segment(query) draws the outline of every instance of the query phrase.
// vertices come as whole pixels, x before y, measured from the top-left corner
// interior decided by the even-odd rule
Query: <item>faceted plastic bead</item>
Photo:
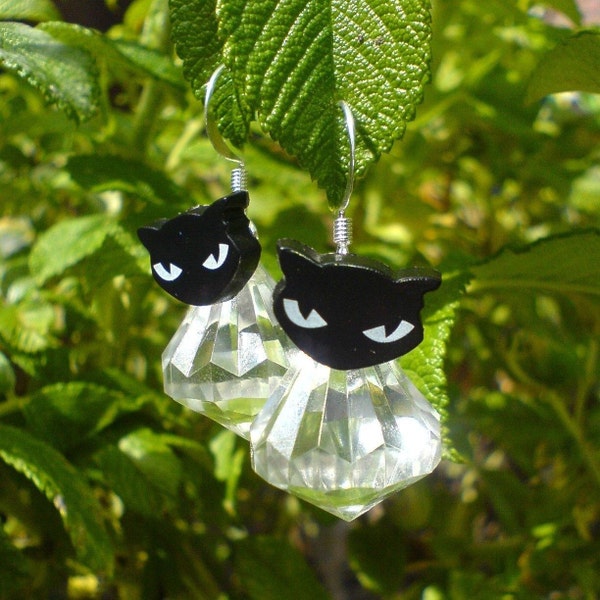
[[[253,423],[250,432],[253,469],[266,481],[343,519],[350,521],[369,510],[391,494],[408,486],[431,472],[439,463],[441,455],[440,423],[438,414],[402,371],[392,362],[361,369],[345,371],[331,369],[299,353],[290,369]]]
[[[162,358],[165,392],[174,399],[191,409],[207,416],[247,439],[251,422],[273,391],[288,368],[287,349],[290,343],[275,319],[271,306],[274,281],[260,264],[246,286],[231,300],[209,306],[192,307],[164,351]]]

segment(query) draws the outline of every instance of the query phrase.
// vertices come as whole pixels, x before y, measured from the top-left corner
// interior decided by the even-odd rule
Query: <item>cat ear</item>
[[[401,271],[395,279],[395,283],[413,291],[411,292],[422,294],[435,290],[441,285],[441,274],[433,269],[427,268],[416,267]]]
[[[155,224],[138,228],[137,233],[138,237],[144,246],[148,249],[154,246],[155,242],[158,236],[161,223],[159,224]]]
[[[222,198],[224,209],[224,211],[235,210],[244,210],[248,207],[249,203],[249,196],[247,191],[241,190],[242,191],[235,192],[229,195]]]
[[[247,191],[242,190],[221,198],[217,200],[210,205],[203,208],[202,214],[203,222],[207,230],[212,229],[222,230],[224,228],[229,236],[234,237],[238,235],[254,237],[249,228],[250,223],[246,215],[245,210],[249,203],[249,196]]]
[[[305,274],[310,271],[320,273],[322,265],[319,259],[319,254],[312,248],[294,240],[288,239],[282,239],[277,242],[278,258],[284,276],[289,277]]]
[[[241,217],[245,217],[245,210],[249,204],[249,196],[247,191],[240,191],[221,198],[205,208],[202,214],[205,218],[212,219],[217,219],[225,223],[237,220]]]

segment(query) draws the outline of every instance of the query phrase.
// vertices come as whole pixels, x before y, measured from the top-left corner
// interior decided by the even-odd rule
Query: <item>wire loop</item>
[[[350,151],[348,166],[348,176],[347,183],[342,202],[333,225],[333,240],[336,245],[336,254],[345,255],[349,253],[349,246],[352,240],[352,223],[351,219],[345,216],[345,212],[349,205],[354,186],[355,166],[355,121],[351,110],[348,104],[343,100],[338,103],[343,111],[345,120],[346,128],[348,134]]]
[[[214,149],[225,159],[237,164],[231,175],[231,187],[233,192],[241,191],[246,189],[246,171],[244,161],[230,147],[226,142],[218,129],[216,121],[210,109],[210,103],[216,88],[217,81],[226,66],[221,64],[213,73],[207,83],[204,104],[204,115],[207,135]]]
[[[348,176],[347,183],[340,209],[338,214],[342,215],[348,207],[353,190],[354,185],[355,167],[355,150],[356,146],[355,141],[355,121],[351,110],[348,104],[342,99],[339,104],[343,111],[345,120],[346,128],[348,134],[350,151],[348,167]]]

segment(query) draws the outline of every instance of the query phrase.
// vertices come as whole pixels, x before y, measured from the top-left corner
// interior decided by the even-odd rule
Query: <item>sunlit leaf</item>
[[[16,381],[16,377],[12,366],[6,355],[2,352],[0,352],[0,394],[13,391]]]
[[[144,75],[149,75],[181,89],[184,84],[180,69],[173,62],[169,56],[158,51],[145,47],[134,41],[122,40],[114,40],[95,30],[74,24],[56,21],[39,25],[40,29],[50,34],[53,38],[71,46],[87,51],[92,55],[97,63],[102,64],[113,71],[117,68],[133,70]]]
[[[440,413],[443,421],[447,418],[447,408],[449,400],[447,390],[447,380],[445,368],[446,350],[460,300],[469,279],[467,272],[462,272],[443,278],[441,288],[425,296],[425,307],[423,311],[424,339],[420,345],[400,359],[400,363],[411,379],[428,400]]]
[[[470,292],[493,290],[515,292],[524,290],[571,295],[576,294],[588,295],[594,297],[600,296],[600,230],[588,230],[553,236],[518,249],[507,248],[488,261],[472,269],[474,276]]]
[[[139,470],[151,484],[171,496],[175,494],[181,480],[182,471],[180,461],[172,450],[169,441],[169,436],[165,439],[164,435],[145,428],[141,428],[119,439],[118,448],[131,459]]]
[[[44,494],[57,510],[70,537],[78,557],[81,562],[100,573],[109,573],[112,569],[113,547],[104,526],[102,511],[90,488],[86,485],[83,476],[56,450],[22,430],[5,425],[0,425],[0,457],[8,464],[28,478]]]
[[[218,32],[218,22],[216,16],[216,0],[201,1],[195,0],[170,0],[171,19],[173,26],[173,38],[176,44],[177,51],[183,62],[184,75],[190,82],[193,90],[198,94],[220,62],[220,55],[223,45]]]
[[[244,447],[239,447],[236,442],[239,438],[229,430],[225,430],[214,437],[213,437],[209,445],[210,450],[214,457],[215,464],[214,473],[216,479],[226,483],[226,496],[225,500],[231,505],[235,505],[235,496],[239,479],[241,477],[247,449]]]
[[[35,88],[40,91],[47,101],[54,103],[70,117],[78,121],[87,121],[99,111],[100,91],[96,66],[91,56],[86,51],[63,44],[44,31],[20,23],[10,22],[0,23],[0,63],[4,68],[13,72],[24,79]]]
[[[52,330],[56,320],[54,308],[50,304],[34,300],[30,300],[12,305],[0,306],[0,336],[16,349],[29,354],[43,351],[55,346],[57,341],[53,336]]]
[[[0,0],[0,20],[18,20],[39,21],[56,20],[60,19],[60,13],[51,0]]]
[[[93,262],[92,269],[89,273],[90,279],[98,285],[117,275],[124,274],[128,275],[138,273],[138,260],[142,257],[140,248],[130,233],[123,230],[116,221],[103,215],[90,215],[61,221],[44,232],[33,246],[29,261],[31,271],[38,283],[42,284],[53,277],[63,274],[69,268],[87,259]],[[109,259],[110,255],[119,259]]]
[[[198,93],[215,63],[223,44],[223,59],[234,81],[237,104],[245,114],[256,116],[261,126],[291,154],[297,157],[326,191],[332,205],[339,205],[346,185],[349,156],[348,135],[338,101],[343,100],[349,104],[358,126],[357,172],[361,174],[403,134],[407,121],[413,119],[416,105],[422,100],[424,83],[429,77],[430,39],[431,35],[429,5],[425,0],[362,0],[356,3],[295,0],[291,2],[276,0],[257,3],[229,0],[218,4],[216,18],[202,0],[172,0],[175,40],[194,90]],[[197,40],[215,40],[210,44]]]

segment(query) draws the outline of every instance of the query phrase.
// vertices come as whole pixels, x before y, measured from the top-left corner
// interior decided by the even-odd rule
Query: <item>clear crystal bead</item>
[[[289,365],[286,353],[290,343],[274,317],[271,306],[274,281],[260,264],[253,276],[236,297],[229,301],[209,306],[191,307],[163,353],[162,360],[165,392],[174,399],[193,410],[209,417],[248,440],[250,423],[276,387]]]
[[[252,425],[250,433],[253,469],[266,481],[343,519],[350,521],[367,511],[391,494],[408,486],[431,472],[439,463],[441,455],[440,422],[438,414],[397,365],[392,362],[357,370],[339,371],[317,363],[302,353],[294,358],[294,367],[289,370]]]

